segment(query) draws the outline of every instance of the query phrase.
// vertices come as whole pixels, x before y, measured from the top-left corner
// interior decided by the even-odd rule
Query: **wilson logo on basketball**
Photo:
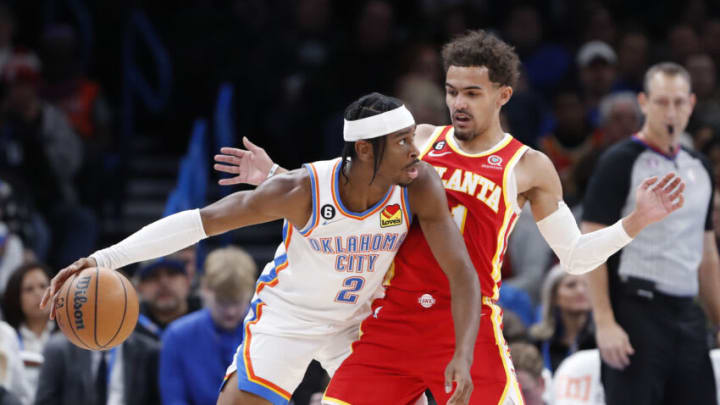
[[[402,211],[400,208],[399,204],[394,204],[385,207],[383,211],[380,214],[380,225],[382,228],[387,227],[401,225],[402,223]]]
[[[73,299],[74,318],[76,327],[76,329],[84,329],[84,324],[82,307],[87,301],[87,289],[90,282],[91,276],[82,277],[77,283],[76,290]]]

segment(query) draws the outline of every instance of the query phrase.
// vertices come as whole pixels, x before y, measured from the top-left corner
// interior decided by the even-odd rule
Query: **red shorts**
[[[419,293],[412,293],[390,288],[386,297],[373,302],[373,313],[361,324],[361,338],[352,345],[353,352],[343,363],[334,375],[325,393],[324,402],[340,404],[365,405],[391,404],[396,405],[413,404],[426,389],[430,389],[438,404],[445,404],[451,395],[444,391],[444,372],[454,353],[454,331],[449,298],[437,298]],[[485,297],[471,374],[474,384],[470,405],[503,404],[510,397],[516,405],[524,403],[501,329],[502,310]]]

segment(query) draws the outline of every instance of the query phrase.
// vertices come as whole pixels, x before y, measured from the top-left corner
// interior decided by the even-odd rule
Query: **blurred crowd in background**
[[[62,375],[80,364],[105,364],[105,355],[82,353],[67,342],[36,304],[55,271],[134,231],[121,226],[140,210],[152,220],[177,207],[130,202],[134,181],[166,176],[157,163],[175,173],[197,118],[217,113],[218,89],[224,84],[233,91],[230,110],[234,146],[243,135],[265,148],[275,161],[288,168],[340,154],[343,111],[348,102],[375,90],[405,100],[418,123],[447,124],[440,45],[468,29],[486,28],[514,46],[522,61],[522,77],[503,113],[503,128],[523,142],[548,154],[560,173],[566,200],[577,212],[598,155],[610,145],[635,133],[644,120],[636,100],[647,67],[659,61],[675,61],[689,70],[698,101],[683,140],[685,146],[705,153],[714,163],[716,180],[720,180],[720,7],[713,1],[570,1],[409,0],[387,1],[294,0],[136,1],[45,0],[0,2],[0,288],[3,324],[0,330],[0,385],[10,393],[0,404],[32,404],[107,403],[82,396],[95,384],[96,373],[72,374],[88,381],[72,382]],[[213,404],[225,369],[242,337],[242,321],[258,270],[280,240],[279,224],[260,245],[246,246],[242,233],[185,250],[175,256],[129,269],[143,301],[138,331],[123,347],[120,357],[143,365],[144,378],[126,379],[105,395],[115,403]],[[531,214],[520,219],[504,264],[501,302],[505,309],[505,335],[513,344],[513,356],[528,398],[535,387],[552,404],[551,375],[569,354],[596,347],[586,280],[559,272],[554,256],[535,228]],[[298,405],[317,400],[326,378],[315,368],[294,398]],[[200,201],[229,192],[210,183]],[[209,164],[196,169],[215,179]],[[215,249],[232,241],[241,247]],[[217,151],[208,141],[208,156]]]

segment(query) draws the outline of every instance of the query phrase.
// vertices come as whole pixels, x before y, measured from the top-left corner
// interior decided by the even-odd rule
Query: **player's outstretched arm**
[[[478,277],[467,251],[464,241],[450,215],[445,191],[435,169],[422,161],[418,166],[420,172],[417,178],[408,187],[408,191],[411,209],[417,217],[426,239],[433,253],[449,280],[452,301],[451,306],[455,330],[456,349],[452,361],[447,367],[445,373],[446,391],[451,392],[453,380],[458,384],[448,404],[466,404],[469,400],[473,385],[470,373],[473,357],[473,350],[478,330],[481,311],[481,292]]]
[[[66,280],[74,274],[84,268],[97,266],[115,269],[134,263],[167,255],[194,244],[205,238],[245,226],[286,218],[295,226],[302,226],[309,219],[312,203],[309,176],[305,170],[296,170],[271,179],[254,190],[234,193],[204,208],[180,212],[151,223],[122,241],[110,247],[96,252],[87,258],[82,258],[62,270],[54,277],[41,302],[44,308]]]
[[[519,190],[531,203],[532,210],[540,232],[558,257],[563,268],[570,273],[579,274],[593,270],[603,263],[613,254],[629,243],[641,230],[653,223],[660,221],[683,205],[684,182],[673,173],[669,173],[661,179],[655,177],[646,179],[636,190],[636,207],[632,212],[613,225],[590,233],[581,234],[573,215],[562,200],[562,190],[557,172],[548,157],[537,151],[529,150],[517,165]]]
[[[215,155],[214,160],[219,163],[214,164],[214,169],[221,172],[234,175],[234,177],[221,179],[217,182],[221,185],[228,185],[245,184],[258,185],[273,175],[287,172],[287,170],[274,164],[272,160],[264,149],[251,142],[247,137],[243,137],[243,143],[246,149],[235,148],[231,147],[222,147],[220,154]]]
[[[273,175],[287,172],[288,170],[275,164],[267,153],[263,148],[252,143],[247,137],[243,137],[243,144],[246,149],[230,147],[222,147],[219,154],[215,155],[215,160],[214,169],[221,172],[233,175],[234,177],[221,179],[217,182],[221,185],[232,185],[243,184],[258,185]],[[414,138],[415,146],[422,150],[423,146],[428,141],[436,127],[428,124],[419,124],[416,129],[416,134]]]

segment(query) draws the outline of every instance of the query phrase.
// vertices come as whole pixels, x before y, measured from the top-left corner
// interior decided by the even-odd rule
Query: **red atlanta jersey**
[[[440,176],[446,190],[450,211],[462,234],[471,258],[479,277],[483,296],[497,301],[501,282],[501,268],[507,245],[507,241],[520,212],[517,202],[517,189],[513,168],[528,148],[508,134],[496,145],[483,153],[471,154],[462,151],[454,137],[453,126],[437,127],[421,152],[421,159],[434,167]],[[401,248],[394,259],[385,284],[397,289],[427,293],[440,297],[449,297],[450,292],[448,280],[433,255],[418,224],[414,221]]]

